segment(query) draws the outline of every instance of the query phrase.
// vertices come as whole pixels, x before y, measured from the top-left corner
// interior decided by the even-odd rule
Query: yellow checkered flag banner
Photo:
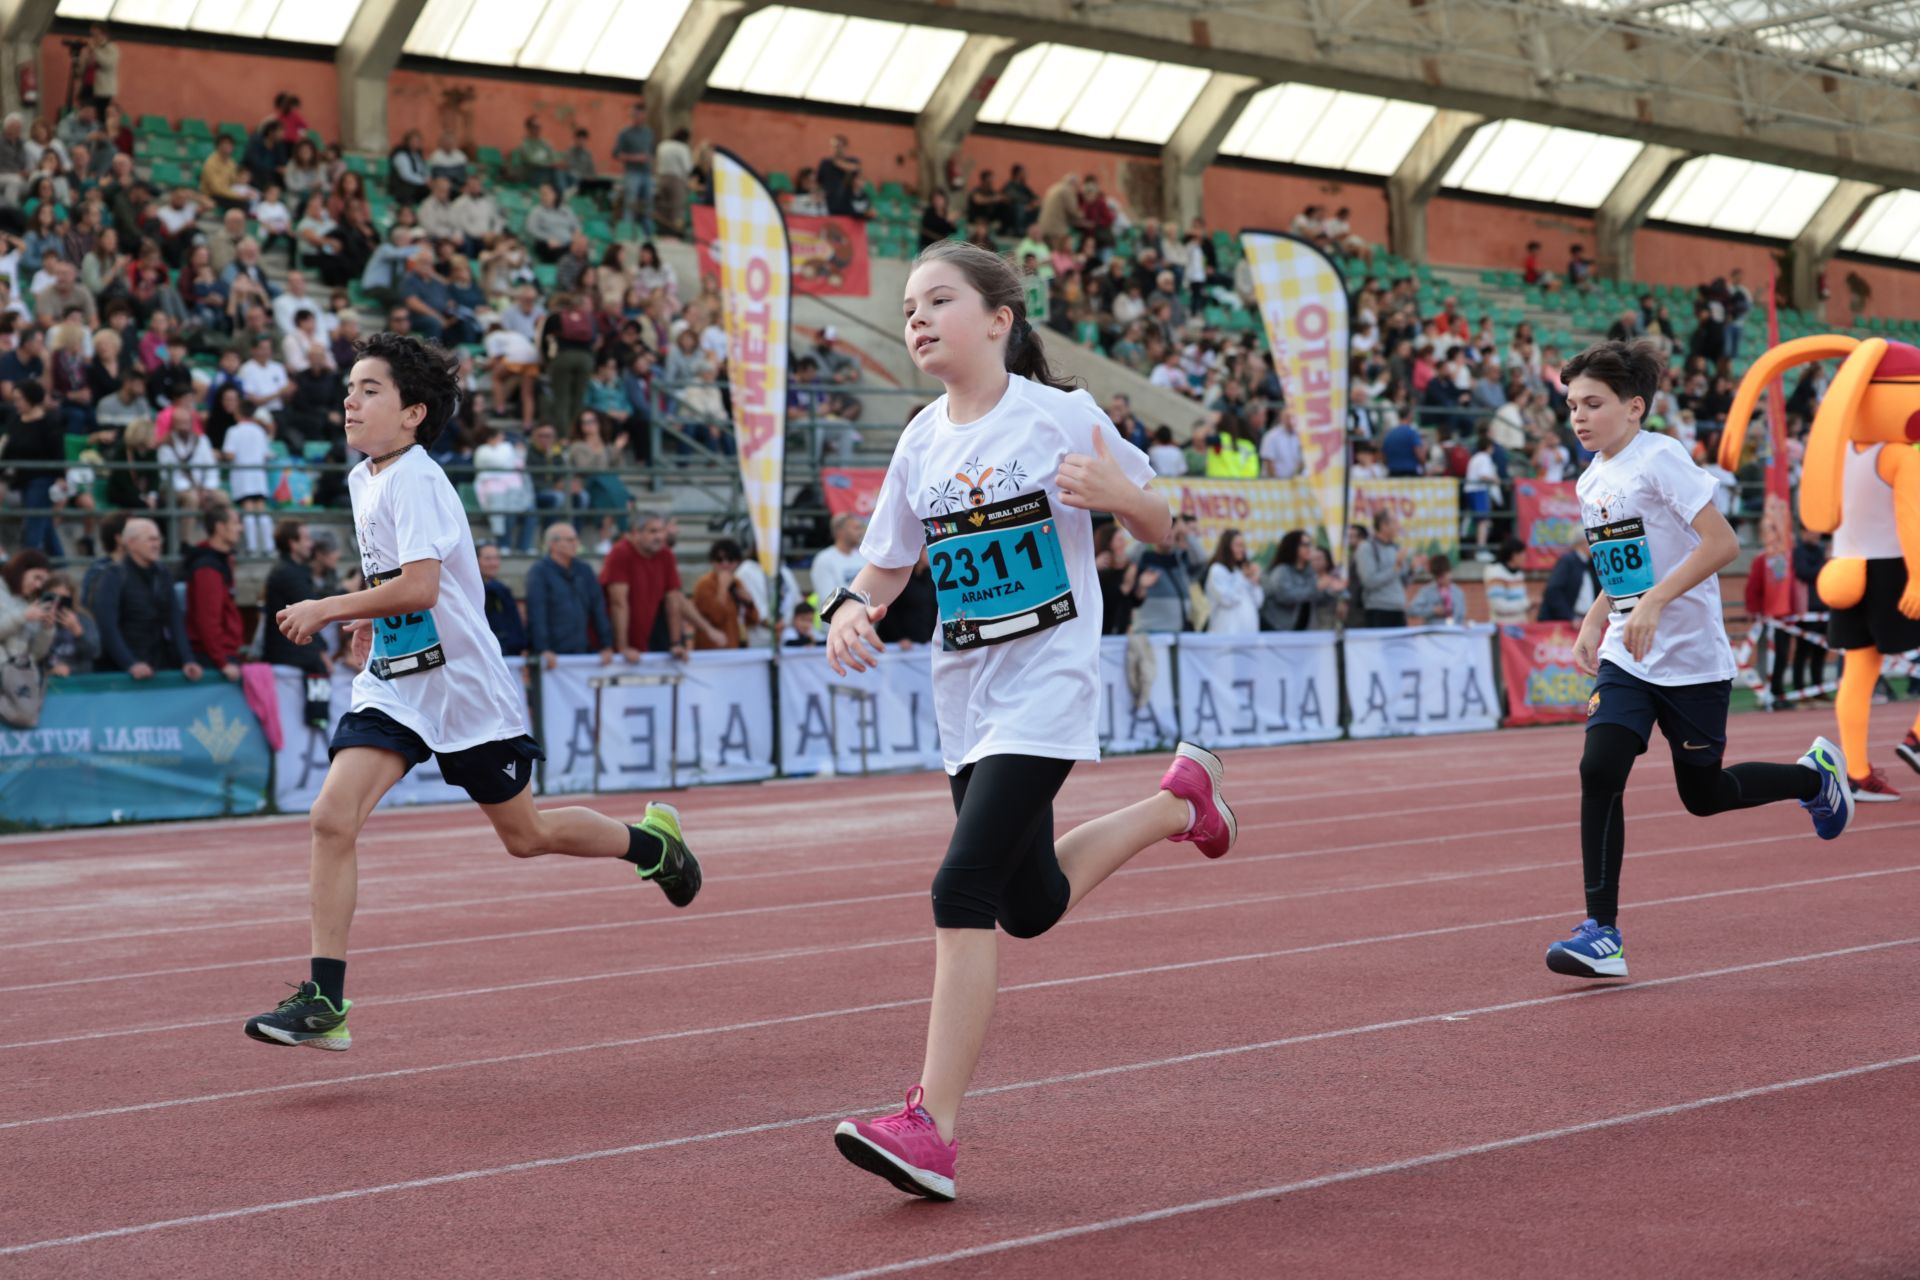
[[[1303,475],[1316,496],[1320,524],[1336,566],[1345,557],[1348,465],[1346,431],[1349,391],[1350,314],[1346,288],[1338,268],[1314,246],[1284,233],[1247,231],[1241,235],[1276,373],[1285,387],[1287,406],[1302,445]]]
[[[777,584],[784,489],[784,460],[792,272],[790,245],[782,211],[760,176],[732,153],[716,148],[712,165],[717,228],[713,250],[719,266],[728,342],[728,375],[743,487],[759,560],[770,582]]]

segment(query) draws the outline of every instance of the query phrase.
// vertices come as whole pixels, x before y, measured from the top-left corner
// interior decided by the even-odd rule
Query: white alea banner
[[[770,659],[763,651],[694,652],[685,663],[657,654],[644,654],[637,665],[617,659],[603,666],[597,654],[560,656],[554,670],[541,672],[540,740],[548,753],[542,780],[545,794],[632,791],[770,778],[775,774]]]
[[[1183,632],[1178,639],[1180,737],[1209,748],[1234,748],[1337,739],[1341,733],[1336,637],[1332,631],[1299,632],[1263,632],[1240,635]]]
[[[1120,755],[1169,750],[1177,744],[1179,724],[1174,700],[1173,651],[1174,637],[1170,634],[1143,634],[1138,638],[1145,643],[1129,662],[1129,644],[1133,636],[1104,636],[1101,643],[1099,723],[1099,746],[1104,754]]]
[[[329,765],[328,747],[334,728],[351,709],[353,672],[339,665],[331,677],[329,722],[323,730],[306,724],[307,674],[291,667],[273,667],[284,744],[275,756],[273,791],[275,807],[283,813],[308,812],[318,796]],[[383,798],[382,807],[465,801],[467,793],[442,781],[437,760],[431,758],[414,768]],[[506,661],[518,679],[523,661],[515,657]]]
[[[1354,738],[1452,733],[1495,729],[1499,720],[1499,692],[1494,676],[1492,654],[1494,627],[1478,625],[1466,627],[1422,627],[1348,630],[1345,634],[1346,689],[1351,718],[1349,733]]]
[[[789,775],[938,769],[942,767],[934,705],[929,651],[922,645],[903,651],[894,647],[879,655],[877,669],[838,677],[829,667],[823,649],[783,649],[778,660],[783,771]]]

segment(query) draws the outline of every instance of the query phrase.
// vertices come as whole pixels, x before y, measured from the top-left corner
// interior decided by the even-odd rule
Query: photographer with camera
[[[43,597],[50,574],[49,560],[40,550],[28,549],[15,552],[0,569],[0,721],[15,728],[26,729],[36,727],[45,693],[47,656],[54,640],[59,611],[57,604]]]
[[[117,97],[120,50],[112,40],[105,24],[97,22],[90,25],[87,41],[65,41],[78,73],[71,82],[75,105],[82,102],[90,103],[103,117],[108,105]]]

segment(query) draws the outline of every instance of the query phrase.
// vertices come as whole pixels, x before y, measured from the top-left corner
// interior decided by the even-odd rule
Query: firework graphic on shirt
[[[1016,494],[1024,490],[1030,478],[1016,459],[998,469],[997,491],[1004,495]]]

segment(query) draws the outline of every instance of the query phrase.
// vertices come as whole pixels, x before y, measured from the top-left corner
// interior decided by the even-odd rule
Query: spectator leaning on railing
[[[573,524],[562,521],[549,526],[543,536],[546,554],[528,569],[525,587],[527,618],[531,649],[548,671],[554,668],[558,655],[599,652],[603,663],[612,661],[615,634],[604,595],[591,565],[579,558],[580,538]]]
[[[162,537],[155,521],[143,517],[129,520],[121,536],[122,559],[104,570],[96,590],[94,608],[102,643],[102,670],[122,671],[137,679],[146,679],[157,671],[179,669],[191,680],[198,680],[203,672],[190,650],[184,614],[169,571],[159,561]]]

